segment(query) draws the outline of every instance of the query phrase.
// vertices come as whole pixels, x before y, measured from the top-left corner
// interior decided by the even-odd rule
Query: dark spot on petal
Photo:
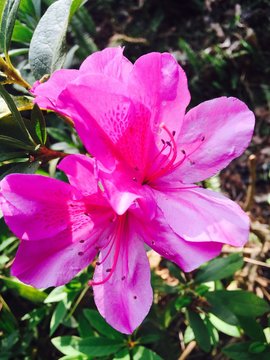
[[[135,171],[139,171],[139,169],[136,165],[134,169]]]
[[[134,299],[138,299],[137,298],[136,294],[135,296],[133,296]]]
[[[132,180],[136,182],[137,182],[137,178],[135,177],[133,177]]]
[[[151,244],[154,245],[155,243],[155,241],[151,241]]]
[[[111,268],[107,268],[106,271],[106,272],[110,272],[111,270]]]
[[[201,139],[201,141],[204,141],[205,140],[205,136],[204,135]]]
[[[125,280],[126,276],[122,276],[121,280]]]
[[[186,151],[183,149],[180,151],[184,154],[186,154]]]
[[[85,212],[84,215],[89,217],[90,215],[89,214]]]
[[[173,137],[174,135],[175,137],[176,132],[174,129],[172,132]]]
[[[163,139],[161,139],[161,141],[163,144],[164,146],[165,144],[165,140]]]
[[[78,242],[83,243],[85,242],[85,240],[81,240]]]
[[[166,144],[169,146],[171,146],[171,142],[170,141],[166,141]]]
[[[78,252],[78,255],[81,256],[85,253],[82,252]]]
[[[97,261],[96,264],[98,266],[102,263]]]

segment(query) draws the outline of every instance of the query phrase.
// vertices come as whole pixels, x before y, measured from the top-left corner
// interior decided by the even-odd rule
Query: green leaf
[[[265,300],[258,297],[253,293],[241,290],[231,291],[221,290],[220,290],[207,294],[207,299],[209,299],[209,294],[211,294],[210,297],[218,299],[222,305],[226,307],[233,313],[237,316],[250,317],[255,317],[260,316],[269,311],[270,307]]]
[[[95,337],[83,338],[83,339],[78,337],[72,336],[65,336],[61,337],[57,337],[52,340],[53,345],[60,351],[64,354],[67,355],[85,354],[85,355],[98,357],[112,354],[120,350],[124,345],[124,343],[118,340],[99,337],[99,338]]]
[[[47,139],[46,124],[45,119],[42,112],[38,106],[39,105],[35,104],[31,113],[31,122],[35,130],[35,134],[41,144],[45,144]]]
[[[109,325],[97,311],[90,309],[84,309],[83,312],[84,315],[87,319],[93,328],[94,328],[102,335],[104,335],[109,338],[118,339],[123,339],[123,335],[122,334],[118,332]]]
[[[58,0],[51,5],[41,19],[35,30],[30,44],[29,55],[29,60],[30,66],[36,79],[40,79],[44,74],[50,74],[54,71],[61,68],[64,62],[66,54],[65,49],[65,44],[66,34],[70,18],[79,5],[77,0]]]
[[[15,152],[6,152],[0,153],[0,163],[5,161],[17,159],[26,158],[26,156],[25,152],[13,151]],[[1,163],[0,165],[1,167]]]
[[[0,47],[6,55],[7,55],[10,44],[11,39],[13,30],[15,23],[18,10],[20,2],[20,0],[7,0],[4,5],[2,15],[0,27]]]
[[[241,334],[239,329],[237,326],[231,325],[212,314],[209,314],[209,318],[210,322],[214,325],[216,329],[225,334],[236,338],[241,336]]]
[[[255,340],[263,342],[266,341],[265,335],[262,327],[256,320],[255,318],[249,317],[238,316],[241,328],[244,330],[245,334],[249,336],[252,340]]]
[[[136,360],[142,360],[140,359],[147,360],[162,360],[162,358],[153,351],[147,348],[140,346],[134,350],[133,359]]]
[[[1,295],[0,296],[0,329],[7,333],[7,334],[11,334],[12,333],[17,329],[18,325],[17,321],[15,317],[12,313],[9,307]]]
[[[81,339],[79,337],[73,336],[64,336],[62,337],[58,337],[54,338],[51,340],[54,346],[61,352],[65,355],[71,356],[82,355],[82,353],[75,348],[78,346],[78,343]]]
[[[21,163],[17,164],[7,171],[0,176],[0,180],[2,180],[5,176],[9,175],[7,174],[15,173],[34,174],[40,165],[41,164],[37,161],[30,163],[29,162]]]
[[[0,135],[0,141],[2,146],[3,143],[10,147],[17,149],[22,149],[27,151],[28,150],[34,150],[34,147],[32,146],[30,146],[19,140],[8,136],[2,135]]]
[[[223,302],[218,295],[216,295],[217,291],[213,292],[209,292],[204,295],[210,305],[210,307],[209,312],[212,313],[219,318],[225,322],[231,325],[239,325],[239,323],[238,319],[235,315]]]
[[[66,299],[68,298],[64,298],[63,300],[58,303],[52,315],[52,317],[50,323],[50,336],[52,336],[61,323],[63,323],[65,317],[69,308],[70,308],[71,302]]]
[[[211,350],[211,340],[207,327],[204,322],[201,318],[200,315],[190,310],[188,312],[188,317],[190,325],[194,333],[196,341],[198,345],[203,351],[208,352]]]
[[[236,360],[268,360],[270,357],[270,350],[269,346],[267,347],[266,347],[262,344],[264,346],[264,350],[260,353],[256,353],[252,352],[254,348],[258,346],[258,343],[255,343],[255,344],[251,342],[246,342],[244,343],[240,343],[229,345],[222,349],[222,351],[229,359]],[[260,350],[262,350],[262,346],[261,346]],[[252,344],[253,348],[252,350]]]
[[[0,280],[3,281],[3,282],[8,289],[15,290],[16,293],[21,296],[21,297],[36,303],[37,302],[43,302],[47,296],[48,295],[43,292],[28,285],[26,285],[20,282],[16,279],[10,278],[4,276],[0,276]]]
[[[33,33],[26,25],[22,23],[18,20],[16,20],[12,36],[12,41],[18,42],[20,43],[29,44],[31,40]]]
[[[16,105],[13,99],[1,84],[0,86],[0,94],[5,101],[9,109],[12,114],[14,119],[21,130],[21,131],[25,138],[25,141],[29,144],[33,144],[33,140],[28,130]]]
[[[66,298],[67,298],[67,294],[65,286],[60,286],[55,288],[54,288],[46,298],[44,302],[45,303],[51,303],[60,301]]]
[[[223,258],[217,258],[211,261],[204,267],[199,270],[195,278],[195,282],[200,283],[217,280],[223,279],[232,275],[243,266],[243,258],[240,254],[235,253]]]

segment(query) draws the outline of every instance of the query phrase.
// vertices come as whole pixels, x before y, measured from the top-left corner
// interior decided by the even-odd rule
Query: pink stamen
[[[88,284],[91,286],[101,285],[105,283],[110,279],[116,268],[119,256],[120,251],[121,239],[122,232],[125,221],[124,219],[125,215],[124,215],[120,217],[119,218],[119,222],[115,236],[108,252],[105,257],[99,264],[102,264],[107,258],[112,249],[114,243],[115,245],[115,250],[114,254],[112,267],[106,270],[107,271],[109,272],[108,276],[106,276],[103,280],[95,282],[96,281],[90,280]]]

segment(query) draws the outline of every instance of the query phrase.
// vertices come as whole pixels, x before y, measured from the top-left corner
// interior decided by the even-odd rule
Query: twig
[[[249,156],[248,161],[248,165],[250,174],[249,179],[250,179],[250,183],[247,190],[247,195],[246,200],[243,206],[243,207],[245,211],[249,211],[253,204],[255,192],[256,176],[256,156],[253,154]]]
[[[242,259],[246,262],[256,265],[265,267],[270,268],[270,264],[268,264],[264,262],[249,258],[245,257]]]
[[[191,341],[187,346],[181,355],[178,360],[185,360],[188,356],[194,349],[196,346],[196,341]]]

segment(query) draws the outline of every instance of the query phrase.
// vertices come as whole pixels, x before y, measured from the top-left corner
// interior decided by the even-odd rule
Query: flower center
[[[188,154],[184,149],[180,149],[182,155],[179,159],[177,145],[174,137],[175,135],[175,131],[170,131],[163,122],[160,126],[161,129],[165,131],[166,135],[168,136],[168,140],[161,139],[162,145],[161,149],[158,153],[154,158],[149,168],[148,169],[148,173],[143,183],[146,184],[153,182],[162,176],[169,173],[177,168],[183,164],[183,162],[187,160],[193,165],[195,163],[189,158],[201,145],[206,138],[202,135],[197,145]]]

